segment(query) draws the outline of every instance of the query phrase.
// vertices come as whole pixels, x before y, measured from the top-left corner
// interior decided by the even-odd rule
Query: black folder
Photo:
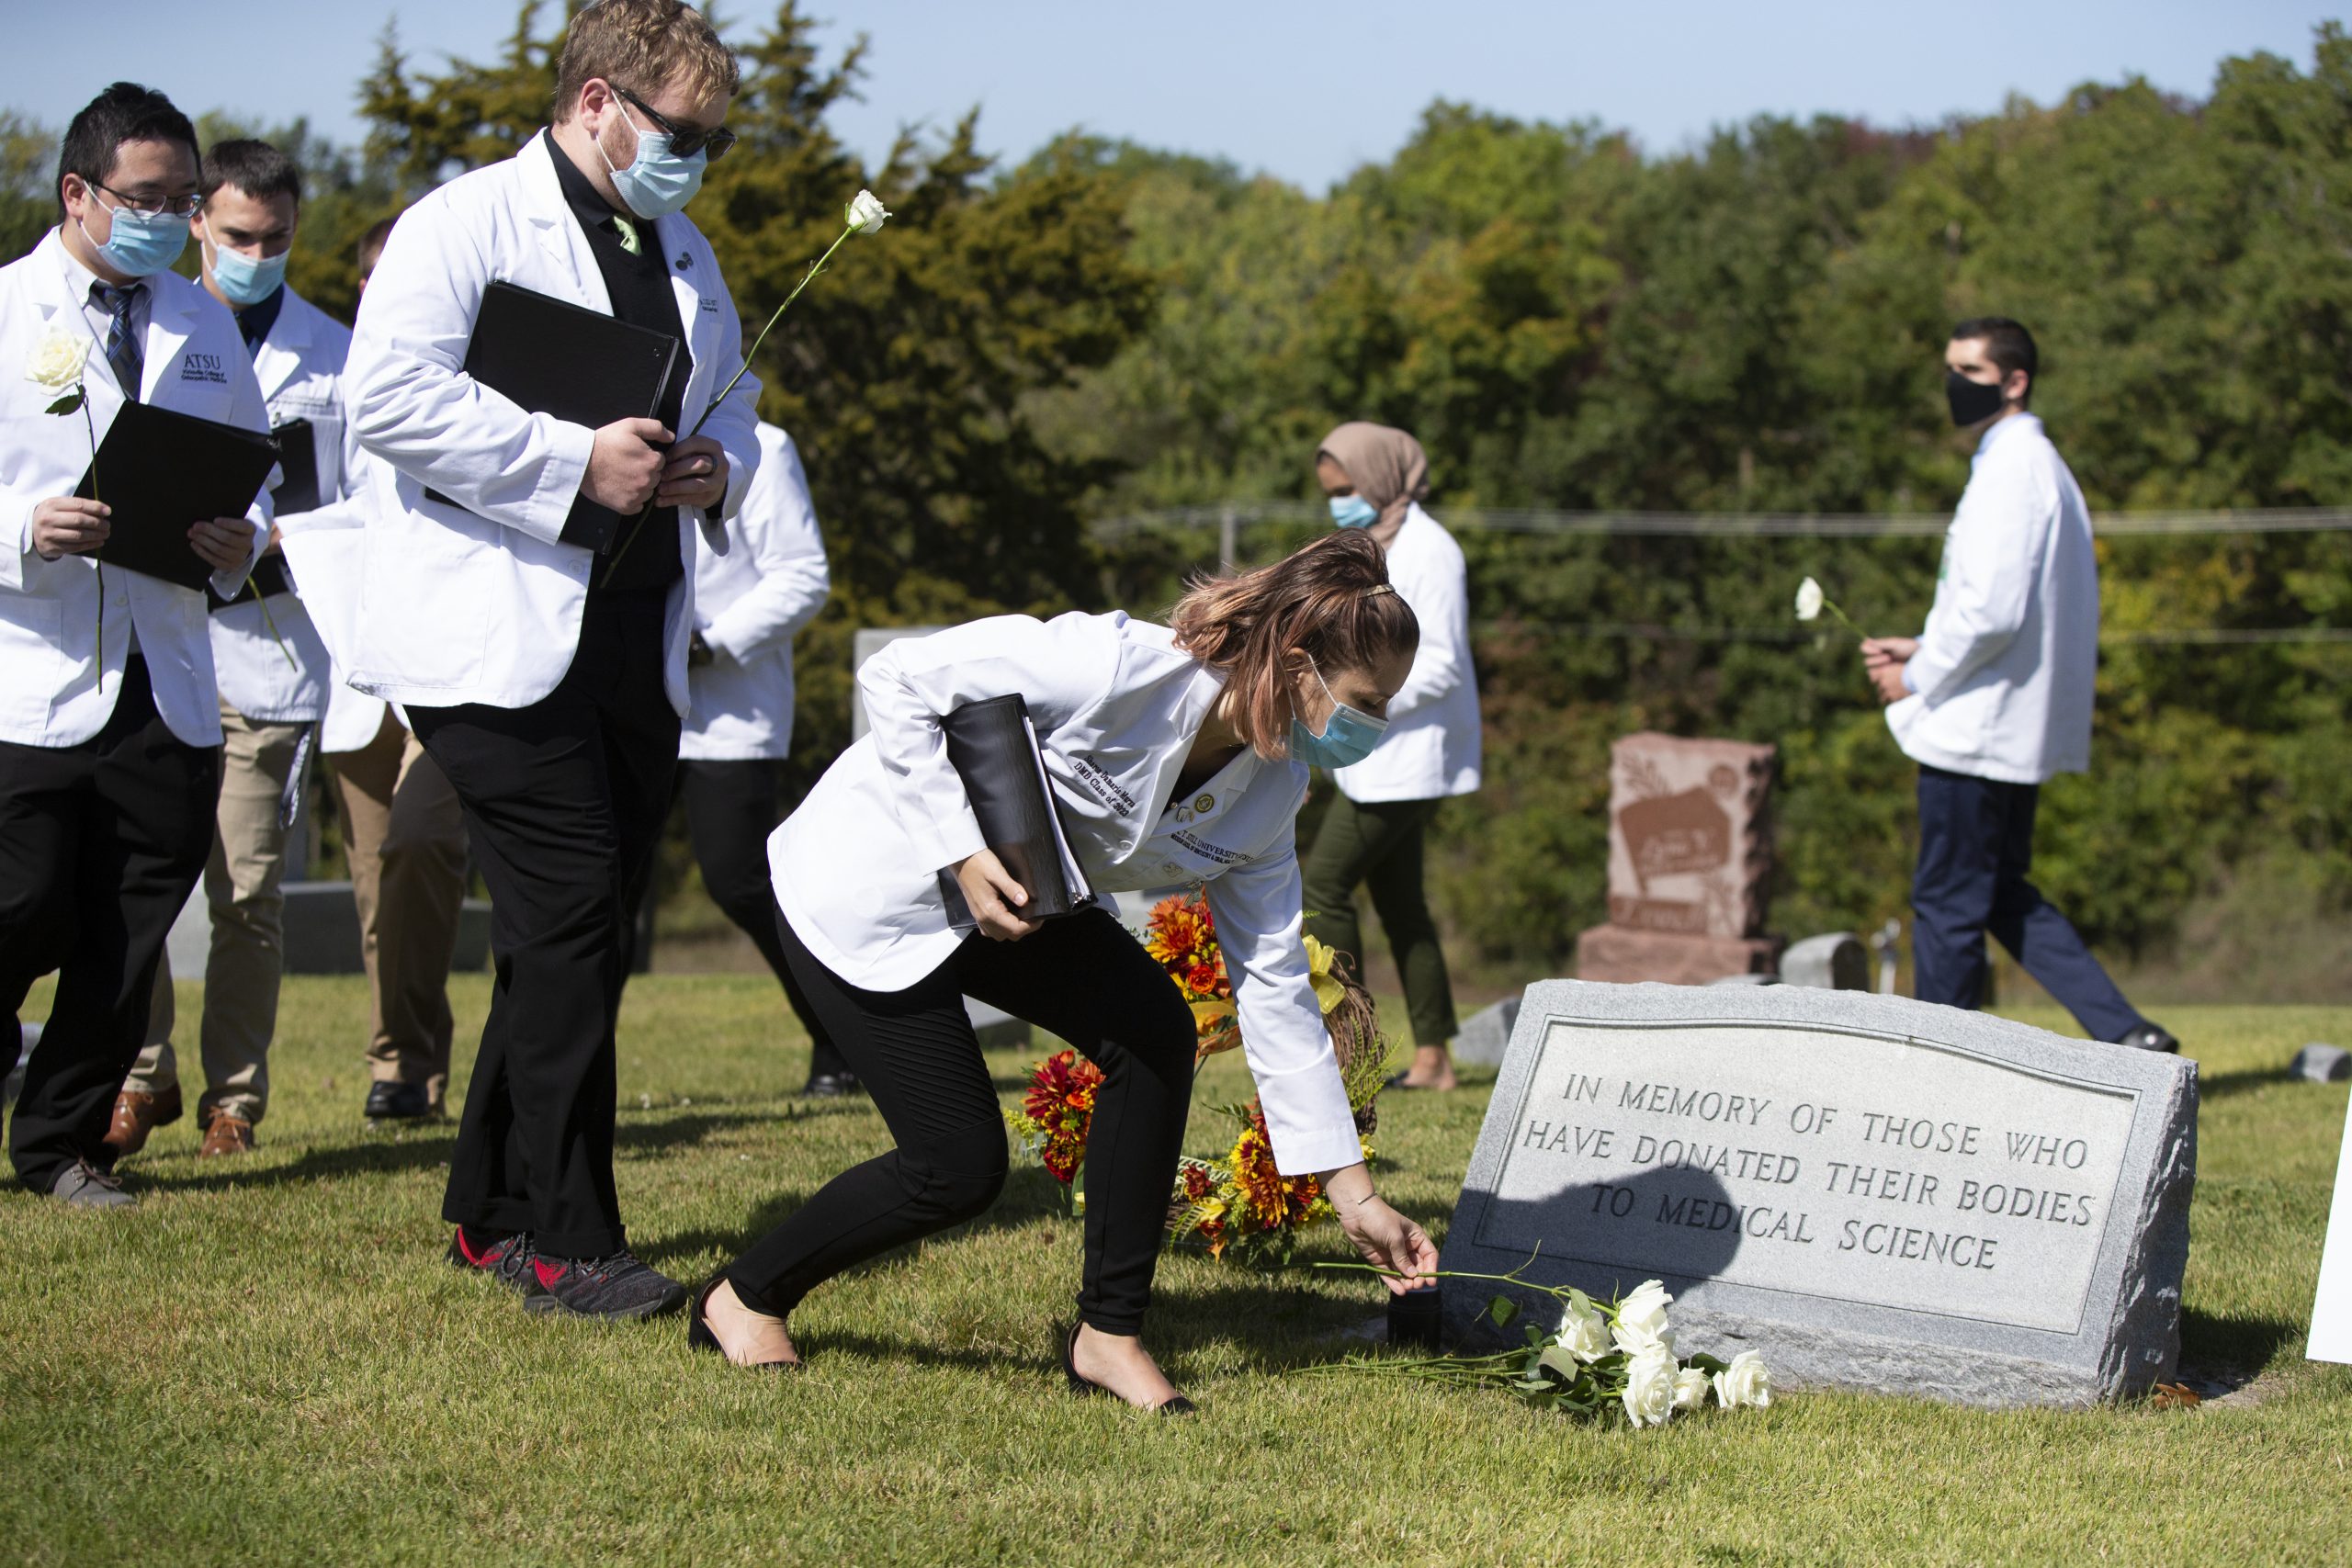
[[[628,418],[659,418],[668,386],[685,350],[682,339],[502,281],[487,286],[462,366],[467,375],[525,409],[594,429]],[[582,499],[575,505],[573,523],[591,523],[584,530],[567,525],[566,538],[601,552],[611,547],[625,518]],[[447,504],[458,504],[446,495],[428,489],[426,498]]]
[[[187,536],[191,524],[220,517],[242,517],[250,509],[279,457],[271,435],[143,403],[127,402],[119,411],[74,494],[101,501],[111,509],[109,536],[98,558],[105,564],[137,571],[193,590],[202,590],[214,569],[195,552]]]
[[[321,503],[315,428],[309,419],[294,419],[274,428],[272,434],[279,441],[282,480],[272,491],[274,514],[278,517],[315,510]]]
[[[949,760],[964,784],[986,843],[1030,897],[1017,912],[1029,920],[1057,918],[1087,907],[1092,898],[1054,807],[1039,744],[1023,699],[1018,693],[962,705],[942,720]],[[962,931],[977,924],[954,874],[944,869],[937,874],[951,925]]]

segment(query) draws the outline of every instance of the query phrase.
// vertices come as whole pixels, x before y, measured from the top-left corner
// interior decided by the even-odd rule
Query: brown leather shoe
[[[224,1110],[214,1111],[206,1126],[204,1136],[198,1154],[199,1158],[248,1153],[255,1146],[253,1122]]]
[[[183,1097],[176,1084],[156,1094],[127,1090],[119,1093],[114,1104],[109,1128],[102,1141],[116,1151],[119,1157],[134,1154],[142,1148],[153,1128],[177,1122],[183,1114]]]

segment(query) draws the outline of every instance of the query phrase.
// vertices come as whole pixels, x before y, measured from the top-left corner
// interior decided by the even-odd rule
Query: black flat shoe
[[[1075,1365],[1075,1344],[1083,1324],[1071,1325],[1066,1337],[1056,1329],[1057,1336],[1061,1341],[1061,1357],[1069,1391],[1073,1396],[1085,1397],[1109,1393],[1108,1390],[1080,1374]],[[1196,1414],[1198,1408],[1185,1396],[1178,1394],[1149,1409],[1151,1414],[1165,1416]]]
[[[718,1354],[730,1365],[735,1365],[709,1326],[706,1315],[707,1298],[727,1277],[722,1274],[714,1276],[696,1292],[690,1307],[687,1336],[689,1348]],[[797,1370],[802,1364],[797,1360],[778,1359],[746,1364],[745,1370],[769,1371]]]
[[[865,1089],[855,1074],[846,1071],[811,1074],[799,1094],[805,1098],[828,1099],[844,1098],[863,1093]]]

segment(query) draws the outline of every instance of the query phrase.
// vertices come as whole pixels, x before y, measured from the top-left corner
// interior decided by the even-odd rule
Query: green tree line
[[[2127,81],[1925,129],[1761,117],[1665,157],[1600,124],[1529,122],[1439,101],[1401,152],[1317,195],[1208,159],[1073,135],[1010,167],[989,158],[974,115],[865,164],[826,124],[867,71],[865,41],[821,59],[811,20],[789,4],[736,39],[746,77],[730,121],[744,138],[695,204],[746,316],[759,321],[838,229],[841,203],[870,186],[898,214],[882,237],[849,254],[762,351],[763,410],[801,444],[834,563],[836,601],[801,642],[800,766],[813,776],[844,740],[853,628],[1114,603],[1150,615],[1216,553],[1214,533],[1159,529],[1091,539],[1085,520],[1184,503],[1310,498],[1314,441],[1340,419],[1367,417],[1413,429],[1431,454],[1432,506],[1778,512],[1947,511],[1966,481],[1968,452],[1942,414],[1939,349],[1954,319],[1993,312],[2028,321],[2044,351],[2036,404],[2097,509],[2346,505],[2352,480],[2352,40],[2322,27],[2309,68],[2267,54],[2224,62],[2200,102]],[[1689,634],[1787,630],[1793,585],[1810,572],[1869,627],[1916,631],[1933,589],[1934,539],[1553,536],[1466,531],[1487,735],[1487,787],[1442,819],[1434,881],[1463,958],[1506,978],[1563,970],[1577,931],[1601,919],[1608,743],[1638,728],[1771,741],[1781,748],[1775,926],[1791,932],[1871,925],[1903,909],[1911,850],[1910,776],[1845,645]],[[2217,646],[2116,640],[2103,660],[2094,772],[2045,792],[2041,880],[2099,943],[2151,960],[2247,919],[2323,928],[2352,905],[2352,749],[2345,739],[2346,643]],[[358,233],[444,177],[508,154],[546,118],[559,28],[527,3],[498,58],[422,69],[390,34],[359,94],[368,137],[343,149],[292,127],[202,126],[282,139],[311,171],[296,287],[347,315]],[[2352,536],[2276,534],[2101,540],[2110,633],[2352,625]],[[0,245],[15,254],[53,221],[53,133],[0,117]],[[1271,525],[1244,535],[1245,557],[1265,558],[1304,535]],[[1583,635],[1593,626],[1674,627],[1668,637]]]

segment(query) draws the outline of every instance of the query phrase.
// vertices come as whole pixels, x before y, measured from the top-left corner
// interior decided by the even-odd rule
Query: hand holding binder
[[[1071,914],[1091,903],[1091,894],[1056,811],[1040,746],[1023,698],[1017,693],[963,705],[941,719],[950,762],[964,784],[986,845],[1029,897],[1016,912],[1024,919],[1040,920]],[[937,876],[952,928],[973,930],[978,923],[954,873],[943,869]]]
[[[110,529],[101,558],[106,564],[141,572],[193,590],[202,590],[215,570],[193,547],[188,536],[192,525],[243,516],[277,463],[277,446],[270,435],[149,404],[131,402],[119,411],[74,494],[101,501],[111,510]]]

